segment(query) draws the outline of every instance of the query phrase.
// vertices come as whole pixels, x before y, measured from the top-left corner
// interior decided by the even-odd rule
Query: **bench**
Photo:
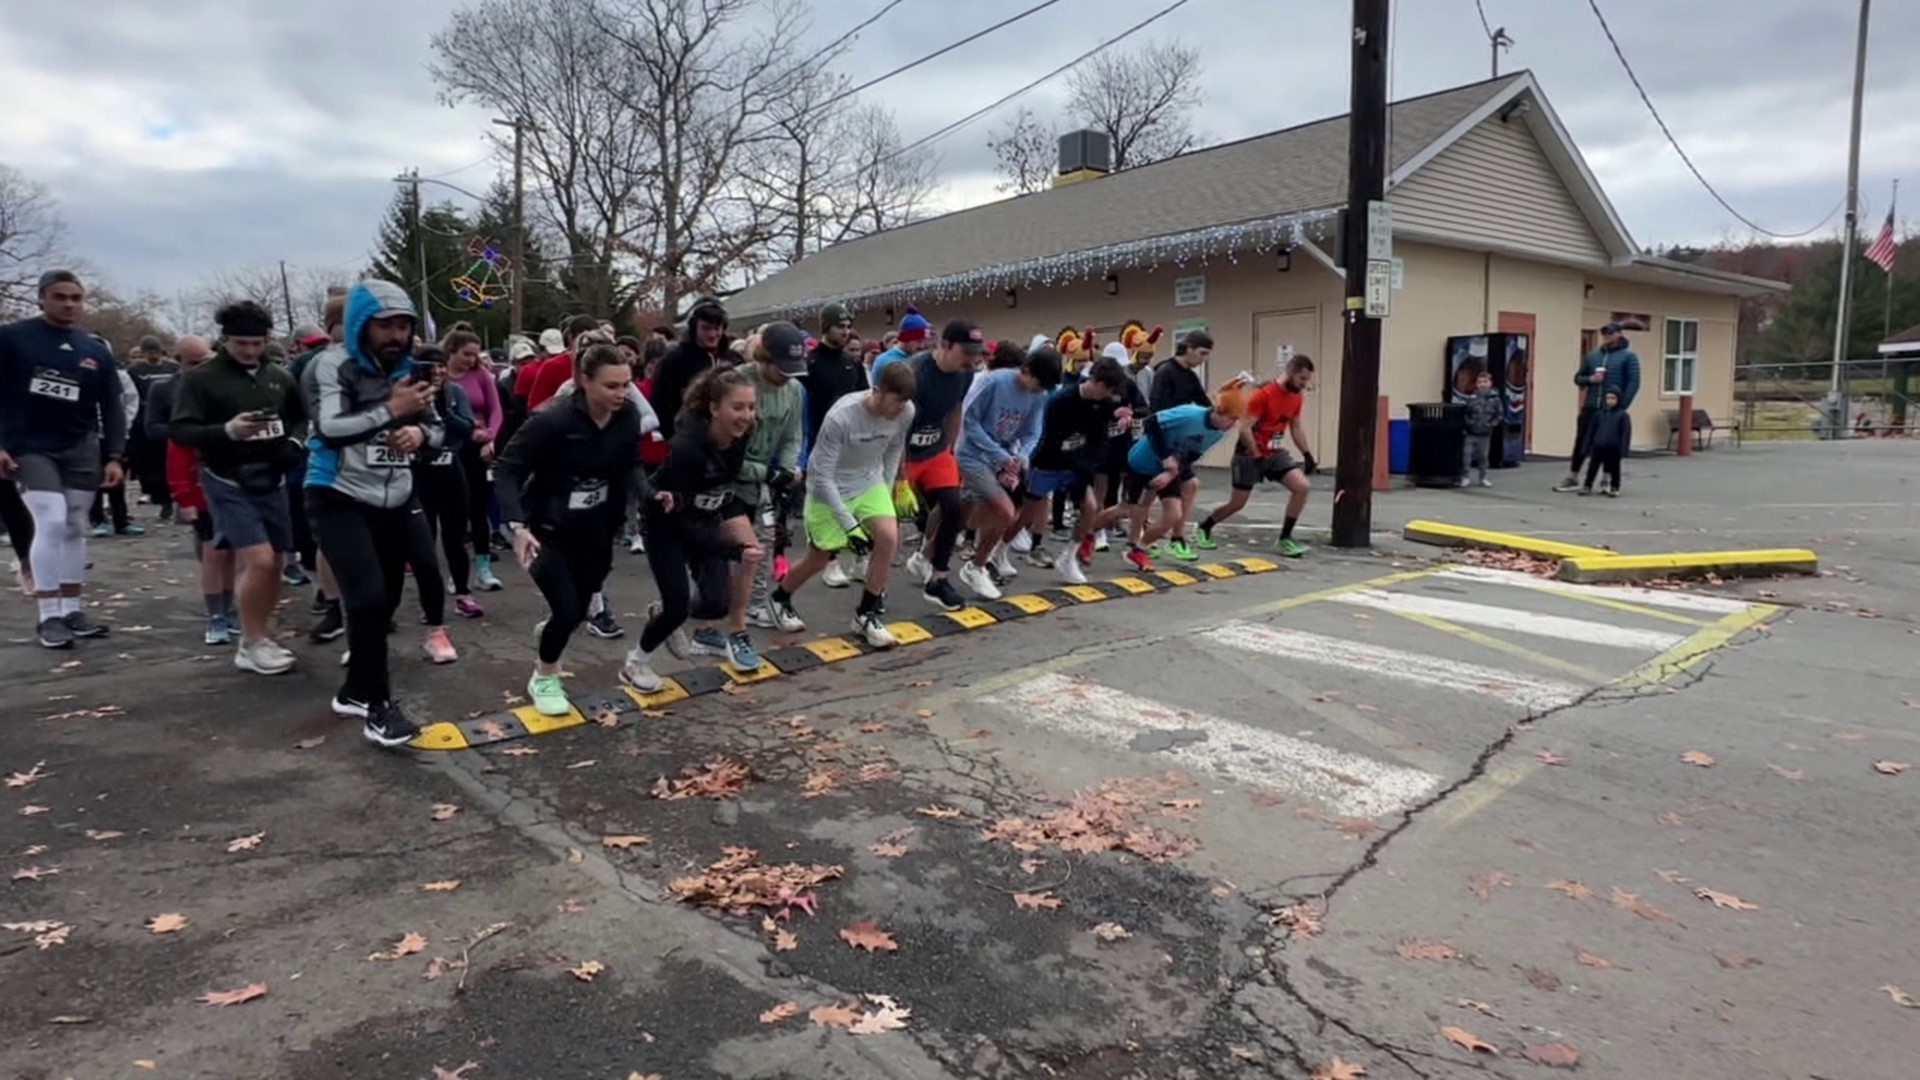
[[[1741,432],[1738,420],[1715,421],[1706,410],[1695,408],[1692,413],[1691,430],[1696,439],[1696,447],[1710,450],[1715,430],[1730,431],[1737,447],[1741,445]],[[1669,431],[1667,446],[1670,451],[1676,449],[1677,439],[1683,428],[1680,409],[1666,410],[1665,416]],[[1705,433],[1704,444],[1699,439],[1701,432]]]

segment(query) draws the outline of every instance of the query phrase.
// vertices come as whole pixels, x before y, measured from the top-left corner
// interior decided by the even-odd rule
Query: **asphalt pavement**
[[[10,709],[0,823],[0,938],[0,1077],[588,1078],[667,1077],[1307,1077],[1346,1061],[1380,1077],[1583,1076],[1910,1078],[1919,1048],[1920,949],[1910,885],[1919,772],[1882,768],[1920,761],[1910,544],[1909,445],[1878,442],[1746,449],[1630,463],[1622,500],[1550,495],[1552,464],[1496,474],[1493,490],[1385,493],[1374,553],[1315,552],[1275,571],[1084,603],[653,708],[633,702],[569,729],[458,752],[376,753],[326,711],[338,650],[299,643],[301,669],[275,680],[237,674],[226,652],[203,647],[184,535],[95,542],[100,609],[116,633],[61,656],[30,644],[31,605],[0,611]],[[1821,551],[1829,577],[1669,589],[1579,588],[1395,543],[1383,530],[1415,516],[1650,551],[1800,543]],[[406,606],[394,641],[397,683],[421,719],[480,719],[521,704],[538,601],[516,571],[483,620],[454,626],[459,664],[426,665]],[[575,700],[610,700],[623,643],[579,638],[567,661]],[[843,634],[856,596],[812,587],[798,599],[814,630],[762,649]],[[1264,493],[1213,558],[1258,557],[1273,538],[1280,505]],[[651,591],[640,559],[622,555],[611,593],[632,634]],[[937,619],[904,587],[891,603],[895,618]],[[257,986],[265,993],[229,1006],[196,999]],[[1330,498],[1316,493],[1303,532],[1323,527]],[[1021,588],[1058,585],[1030,567]],[[305,622],[301,589],[285,622]]]

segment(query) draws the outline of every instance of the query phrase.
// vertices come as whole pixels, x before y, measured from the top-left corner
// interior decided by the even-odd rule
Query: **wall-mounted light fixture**
[[[1017,308],[1018,302],[1017,288],[1010,287],[1006,289],[1004,294],[1005,306],[1010,309]]]
[[[1276,268],[1278,272],[1285,273],[1290,271],[1292,263],[1291,250],[1285,247],[1280,247],[1277,251]]]
[[[1116,296],[1119,291],[1119,280],[1116,274],[1106,274],[1104,281],[1106,294],[1110,296]]]

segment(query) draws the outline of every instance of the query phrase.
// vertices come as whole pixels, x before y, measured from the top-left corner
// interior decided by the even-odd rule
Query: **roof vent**
[[[1104,132],[1082,129],[1061,136],[1058,141],[1059,155],[1058,173],[1054,186],[1061,186],[1105,175],[1112,171],[1112,148],[1110,138]]]

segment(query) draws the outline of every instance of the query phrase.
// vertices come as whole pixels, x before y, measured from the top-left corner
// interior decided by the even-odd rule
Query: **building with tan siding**
[[[1217,342],[1207,379],[1214,385],[1244,369],[1270,377],[1294,351],[1316,358],[1317,388],[1303,416],[1325,461],[1333,457],[1341,367],[1344,273],[1336,266],[1338,211],[1344,201],[1348,121],[1340,116],[926,220],[830,248],[746,288],[727,300],[738,325],[781,316],[808,325],[827,302],[849,304],[864,337],[883,334],[912,303],[936,323],[965,315],[996,336],[1025,342],[1031,335],[1091,326],[1107,341],[1129,322],[1165,326],[1161,358],[1179,332],[1203,326]],[[1740,298],[1785,286],[1650,256],[1633,241],[1529,72],[1397,102],[1392,106],[1388,188],[1398,261],[1379,385],[1398,418],[1409,403],[1444,400],[1448,337],[1493,332],[1530,334],[1532,353],[1526,445],[1531,453],[1560,457],[1570,452],[1578,399],[1572,376],[1602,323],[1619,317],[1642,360],[1642,387],[1633,409],[1636,447],[1666,445],[1666,414],[1685,392],[1717,419],[1732,416],[1734,355]]]

